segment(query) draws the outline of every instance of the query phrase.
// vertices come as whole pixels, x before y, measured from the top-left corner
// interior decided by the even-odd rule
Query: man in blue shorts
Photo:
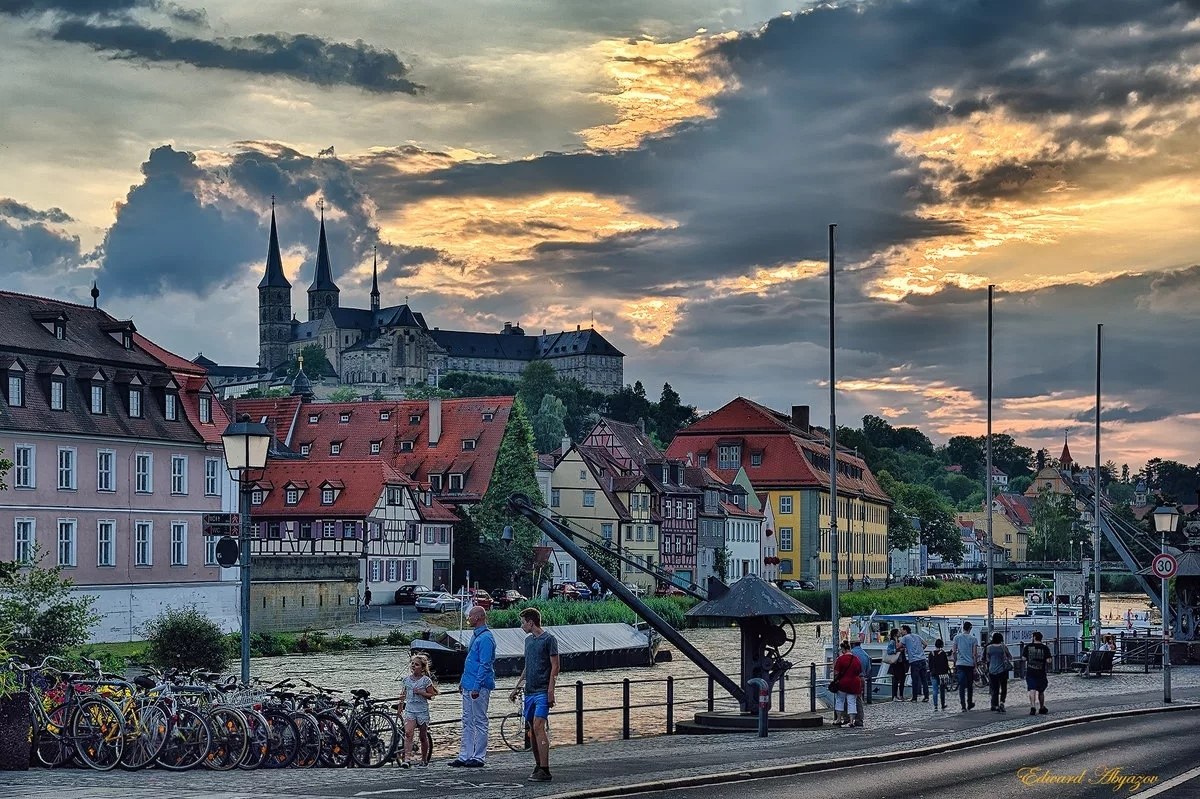
[[[540,612],[535,608],[527,608],[520,613],[521,628],[527,635],[525,642],[525,663],[517,684],[510,695],[510,701],[514,701],[523,685],[525,693],[523,715],[532,730],[535,767],[528,780],[542,782],[552,780],[548,762],[549,744],[547,730],[548,710],[555,705],[555,684],[560,668],[560,660],[557,639],[551,634],[542,629]]]

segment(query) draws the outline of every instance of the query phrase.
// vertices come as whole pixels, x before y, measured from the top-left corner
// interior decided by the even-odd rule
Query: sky
[[[866,412],[922,429],[935,440],[986,431],[987,285],[994,284],[993,429],[1057,454],[1067,433],[1077,460],[1092,462],[1097,324],[1103,324],[1103,459],[1138,467],[1150,456],[1199,461],[1200,371],[1195,351],[1200,330],[1200,2],[1153,0],[918,0],[787,5],[759,0],[491,0],[176,2],[161,0],[0,0],[0,286],[84,303],[95,278],[105,308],[170,350],[248,365],[257,358],[256,306],[273,195],[295,310],[307,308],[322,203],[342,305],[367,307],[372,254],[378,250],[384,304],[405,302],[441,328],[498,331],[510,321],[533,333],[593,325],[625,353],[625,381],[641,380],[653,400],[667,381],[689,403],[709,411],[742,394],[781,410],[808,403],[815,422],[828,420],[829,224],[836,223],[837,422],[855,427]]]

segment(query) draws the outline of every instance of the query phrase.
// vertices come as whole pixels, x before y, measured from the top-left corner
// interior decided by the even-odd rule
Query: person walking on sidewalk
[[[904,647],[901,642],[899,630],[893,627],[889,634],[889,638],[886,649],[884,659],[889,665],[888,671],[891,676],[892,701],[903,701],[905,680],[908,670],[908,665]]]
[[[1026,645],[1024,652],[1026,663],[1025,675],[1030,705],[1029,715],[1049,713],[1045,705],[1045,692],[1048,686],[1048,665],[1052,658],[1051,650],[1043,641],[1043,634],[1039,631],[1035,631],[1032,635],[1032,642]]]
[[[909,671],[913,694],[912,701],[917,702],[919,692],[923,697],[922,701],[928,703],[930,691],[928,663],[926,657],[924,640],[918,635],[913,633],[909,625],[902,625],[901,629],[902,633],[901,642],[904,647],[909,666]]]
[[[928,658],[931,681],[934,711],[938,711],[940,702],[940,709],[944,711],[946,707],[946,695],[949,685],[949,657],[943,648],[944,644],[943,640],[939,638],[934,641],[935,648]]]
[[[1011,656],[1007,647],[1003,642],[1003,635],[996,631],[992,636],[990,645],[986,648],[990,690],[991,711],[1005,712],[1005,705],[1007,694],[1008,673],[1011,668]]]
[[[535,767],[529,778],[530,781],[547,782],[552,779],[549,767],[549,745],[547,727],[549,709],[555,705],[555,686],[560,667],[560,659],[557,639],[541,627],[541,614],[536,608],[526,608],[520,612],[521,630],[527,634],[524,644],[525,658],[524,666],[516,686],[510,694],[509,700],[514,702],[523,684],[525,692],[522,716],[532,730]]]
[[[862,692],[861,664],[858,658],[851,653],[849,641],[842,641],[840,645],[841,653],[834,663],[834,672],[830,687],[835,693],[835,726],[860,726],[853,720],[856,714],[857,698]]]
[[[851,650],[851,654],[855,655],[859,660],[861,665],[862,689],[858,695],[854,726],[859,727],[864,726],[865,716],[865,700],[867,692],[871,690],[870,679],[872,675],[871,660],[870,656],[863,647],[863,643],[866,633],[860,633],[857,641]]]
[[[488,733],[488,706],[491,691],[495,688],[495,677],[494,666],[496,647],[493,632],[487,627],[485,610],[479,606],[473,606],[467,614],[467,620],[474,632],[466,657],[463,674],[460,680],[460,691],[462,699],[462,737],[458,759],[450,761],[449,765],[459,767],[484,767],[486,757]]]
[[[961,709],[964,712],[973,708],[975,704],[973,700],[973,683],[976,665],[979,659],[979,647],[975,637],[971,634],[972,624],[969,620],[962,624],[962,632],[956,635],[952,642],[952,652],[954,659]]]

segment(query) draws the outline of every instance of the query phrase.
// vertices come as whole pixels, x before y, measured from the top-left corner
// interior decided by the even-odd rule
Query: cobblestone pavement
[[[550,754],[556,781],[545,785],[525,781],[533,765],[528,754],[492,753],[485,769],[448,768],[444,758],[425,769],[301,770],[218,773],[199,771],[177,774],[157,770],[102,773],[78,770],[36,770],[0,774],[0,796],[34,799],[158,799],[164,795],[181,799],[294,797],[298,799],[337,797],[466,797],[476,799],[499,797],[541,797],[598,787],[726,772],[736,768],[758,768],[855,756],[888,755],[994,733],[1017,733],[1070,718],[1105,712],[1132,712],[1163,707],[1161,673],[1092,678],[1064,675],[1052,678],[1046,702],[1053,712],[1047,716],[1028,717],[1023,680],[1012,680],[1007,714],[987,712],[985,694],[975,711],[960,713],[954,696],[952,709],[941,713],[925,703],[889,702],[868,706],[866,729],[832,728],[774,732],[766,740],[750,735],[699,737],[665,736],[557,747]],[[1175,668],[1173,710],[1186,714],[1190,724],[1200,721],[1200,668]]]

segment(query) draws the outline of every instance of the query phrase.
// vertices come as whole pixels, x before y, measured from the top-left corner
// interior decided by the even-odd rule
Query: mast
[[[829,467],[831,504],[830,515],[830,552],[832,640],[835,651],[840,639],[840,601],[838,561],[839,557],[837,476],[838,472],[836,415],[835,326],[835,242],[836,224],[828,224],[829,275],[829,388],[830,410],[829,433],[830,463]]]
[[[1101,617],[1100,602],[1101,580],[1100,526],[1101,498],[1101,477],[1100,473],[1101,455],[1101,390],[1102,324],[1097,324],[1096,355],[1096,393],[1095,416],[1095,483],[1093,487],[1095,504],[1094,510],[1095,526],[1093,537],[1094,587],[1095,599],[1093,611],[1093,632],[1094,648],[1098,651],[1101,644]],[[1163,612],[1165,634],[1166,608]]]
[[[986,471],[987,567],[987,611],[988,633],[994,629],[994,609],[995,587],[994,581],[993,492],[992,470],[993,465],[992,419],[993,405],[993,302],[995,285],[989,284],[988,290],[987,333],[987,419],[986,442]]]

